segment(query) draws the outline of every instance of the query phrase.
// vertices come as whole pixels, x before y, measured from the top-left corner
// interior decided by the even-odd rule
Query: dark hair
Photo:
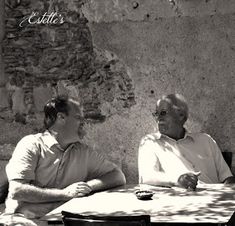
[[[61,95],[54,98],[50,99],[44,107],[44,123],[45,129],[49,129],[55,122],[57,118],[57,113],[60,112],[65,114],[68,115],[70,108],[69,104],[69,100],[68,96],[64,95]]]

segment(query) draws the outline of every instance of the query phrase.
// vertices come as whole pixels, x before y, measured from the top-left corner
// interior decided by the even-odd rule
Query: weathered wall
[[[135,104],[134,91],[133,85],[128,73],[126,66],[113,54],[93,46],[92,39],[86,18],[82,15],[81,8],[83,1],[30,1],[24,0],[20,1],[8,0],[5,5],[5,24],[6,34],[2,43],[2,54],[5,65],[4,70],[0,77],[1,79],[6,78],[0,87],[0,121],[1,125],[0,130],[0,146],[1,159],[6,159],[10,157],[15,145],[22,136],[31,133],[35,133],[41,130],[43,115],[43,106],[46,101],[56,94],[60,94],[67,93],[72,96],[77,97],[83,102],[86,117],[91,124],[102,123],[114,114],[119,114],[125,109]],[[65,22],[60,24],[30,24],[27,20],[20,26],[23,18],[32,14],[33,11],[39,15],[30,20],[31,22],[41,18],[44,13],[50,14],[57,11],[64,18]],[[114,158],[114,161],[120,162]]]
[[[83,11],[89,22],[94,45],[114,53],[130,68],[131,77],[135,87],[135,95],[136,105],[123,115],[117,115],[104,124],[91,128],[92,137],[104,130],[104,138],[98,141],[104,146],[107,141],[107,134],[112,137],[108,143],[109,149],[115,151],[118,146],[123,154],[123,165],[130,181],[136,181],[137,176],[137,151],[140,138],[147,133],[153,131],[155,127],[151,114],[158,98],[163,94],[177,92],[181,93],[187,97],[190,109],[190,118],[186,127],[191,131],[203,131],[209,133],[215,138],[222,149],[235,152],[235,126],[235,107],[234,103],[235,97],[235,81],[234,77],[235,71],[235,29],[234,25],[235,19],[235,1],[192,1],[166,1],[111,1],[107,0],[99,1],[91,1],[83,7]],[[108,133],[109,129],[113,127],[113,134]]]
[[[145,134],[154,130],[156,126],[151,115],[157,98],[163,94],[177,92],[184,94],[188,99],[190,110],[190,118],[187,124],[187,128],[192,131],[202,131],[210,133],[218,142],[222,149],[235,152],[234,118],[235,82],[234,78],[235,66],[234,61],[235,39],[235,3],[231,0],[220,1],[212,0],[180,0],[176,1],[158,0],[129,1],[123,0],[87,0],[84,5],[81,1],[46,1],[31,1],[22,0],[21,4],[12,8],[6,7],[6,36],[2,45],[5,64],[5,75],[1,72],[0,81],[5,80],[0,85],[0,124],[0,140],[2,156],[9,155],[16,142],[25,134],[38,131],[40,127],[42,118],[42,105],[48,98],[56,93],[67,92],[84,100],[86,115],[90,118],[90,122],[87,126],[87,133],[86,142],[99,149],[115,162],[121,165],[129,183],[137,182],[137,153],[139,141]],[[57,26],[29,25],[19,29],[18,24],[23,15],[28,15],[32,10],[49,11],[58,10],[65,17],[66,23]],[[2,63],[0,58],[0,69]]]

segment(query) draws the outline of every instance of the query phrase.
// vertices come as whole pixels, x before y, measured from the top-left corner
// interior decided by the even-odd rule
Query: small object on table
[[[196,187],[194,188],[189,186],[187,189],[187,191],[196,191]]]
[[[138,190],[134,192],[136,193],[135,194],[138,199],[143,200],[151,200],[151,196],[152,197],[154,193],[152,191],[146,190]]]

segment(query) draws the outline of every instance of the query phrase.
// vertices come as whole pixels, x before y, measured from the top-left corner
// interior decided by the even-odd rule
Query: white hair
[[[163,100],[164,100],[170,103],[173,109],[177,110],[178,111],[182,114],[184,114],[185,118],[185,122],[188,118],[188,105],[186,100],[184,96],[180,94],[168,94],[170,95],[165,95],[160,98],[157,102],[157,105],[159,105],[160,101]]]

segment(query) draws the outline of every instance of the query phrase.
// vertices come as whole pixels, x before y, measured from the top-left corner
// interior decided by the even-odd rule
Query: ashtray
[[[143,200],[150,200],[154,193],[152,191],[146,190],[138,190],[134,192],[136,193],[135,194],[138,199]]]

